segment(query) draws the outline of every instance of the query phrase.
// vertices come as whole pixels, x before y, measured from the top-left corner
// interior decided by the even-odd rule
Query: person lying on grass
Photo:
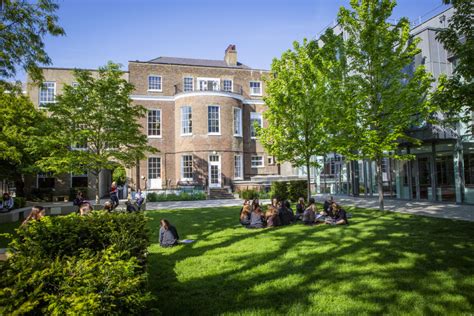
[[[251,211],[250,224],[247,228],[264,228],[266,225],[265,218],[260,207],[257,207],[252,213]]]
[[[249,204],[245,204],[242,209],[240,215],[240,222],[243,226],[247,227],[250,223],[251,207]]]
[[[159,238],[159,242],[161,247],[170,247],[175,245],[178,244],[179,235],[175,227],[170,224],[168,220],[164,219],[161,219],[160,224]]]
[[[315,221],[315,213],[317,209],[316,210],[315,200],[314,198],[310,198],[309,201],[309,205],[304,212],[302,218],[303,223],[306,225],[313,225]]]
[[[332,215],[331,217],[327,217],[326,222],[327,224],[336,225],[344,225],[348,224],[347,215],[346,211],[340,207],[340,205],[333,203],[331,206],[332,211]]]
[[[278,212],[276,208],[271,205],[269,205],[265,214],[265,218],[267,223],[267,227],[273,227],[280,226],[281,224],[280,218]]]

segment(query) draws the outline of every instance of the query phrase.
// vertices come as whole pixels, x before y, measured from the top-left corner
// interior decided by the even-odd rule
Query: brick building
[[[135,104],[144,106],[148,111],[141,124],[150,144],[158,149],[160,153],[150,156],[128,171],[130,185],[135,188],[146,188],[151,190],[192,185],[213,188],[234,188],[240,185],[251,186],[257,184],[260,177],[265,182],[282,174],[292,175],[293,169],[288,165],[277,165],[272,157],[267,155],[255,136],[255,124],[266,126],[262,114],[265,109],[263,98],[265,94],[265,85],[264,78],[269,71],[251,68],[239,62],[235,45],[228,45],[223,60],[192,59],[188,58],[160,57],[147,61],[130,61],[124,76],[136,89],[130,97]],[[73,69],[44,68],[45,81],[42,87],[37,87],[28,82],[27,93],[38,107],[47,108],[47,104],[55,101],[55,96],[61,93],[64,84],[73,84]],[[58,186],[57,191],[63,191],[75,185],[75,177],[82,176],[81,186],[93,180],[86,175],[73,175],[48,181]],[[104,170],[100,195],[106,195],[106,189],[110,182],[110,174]],[[37,186],[49,176],[41,174],[37,178]]]

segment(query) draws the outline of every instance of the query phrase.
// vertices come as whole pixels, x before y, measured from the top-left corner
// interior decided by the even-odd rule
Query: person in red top
[[[118,194],[118,190],[116,182],[114,182],[116,181],[112,182],[110,190],[110,198],[112,202],[113,206],[112,205],[112,210],[116,208],[119,204]]]

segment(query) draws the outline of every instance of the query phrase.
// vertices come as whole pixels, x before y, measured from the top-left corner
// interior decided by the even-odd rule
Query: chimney
[[[237,66],[237,55],[236,46],[232,44],[230,45],[229,45],[225,51],[225,55],[224,59],[227,65],[230,66]]]

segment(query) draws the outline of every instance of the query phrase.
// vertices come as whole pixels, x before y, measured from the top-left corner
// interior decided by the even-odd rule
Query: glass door
[[[210,155],[209,158],[209,187],[212,188],[220,188],[221,186],[221,167],[220,156],[218,155]]]

